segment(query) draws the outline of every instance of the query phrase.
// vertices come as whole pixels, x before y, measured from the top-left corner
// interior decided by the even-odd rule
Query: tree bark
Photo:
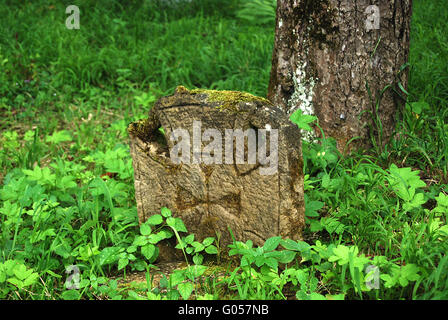
[[[407,85],[407,71],[401,68],[407,63],[409,48],[409,40],[412,0],[277,0],[276,33],[268,95],[268,99],[290,113],[300,108],[304,113],[316,115],[326,136],[335,138],[341,152],[353,138],[360,137],[351,142],[347,150],[353,149],[354,146],[369,147],[373,141],[382,146],[393,134],[397,112],[404,104],[403,93],[399,88],[399,82],[405,89]],[[320,130],[315,127],[314,136],[320,136]]]

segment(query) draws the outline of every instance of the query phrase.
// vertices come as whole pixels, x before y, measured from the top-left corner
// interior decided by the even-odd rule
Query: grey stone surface
[[[135,191],[140,224],[145,221],[152,215],[159,213],[162,207],[167,207],[172,210],[174,216],[182,218],[189,232],[195,234],[198,240],[221,233],[220,247],[225,249],[232,240],[228,230],[229,226],[237,240],[242,241],[252,240],[255,245],[262,245],[267,238],[278,235],[296,240],[301,239],[304,225],[304,203],[302,163],[300,130],[290,122],[284,111],[274,106],[267,100],[244,93],[233,91],[189,90],[183,87],[178,87],[174,95],[161,98],[150,111],[147,119],[130,124],[128,129],[135,176]],[[249,164],[246,158],[243,164],[225,164],[225,129],[251,129],[257,132],[265,128],[278,130],[278,164],[274,174],[262,174],[263,165],[258,162]],[[222,134],[222,164],[186,163],[175,163],[170,155],[174,146],[180,142],[172,139],[171,134],[180,128],[188,131],[192,141],[194,135],[193,128],[194,121],[201,121],[201,134],[207,129],[218,129]],[[159,261],[173,260],[177,256],[165,248],[161,252]],[[275,151],[270,149],[271,131],[266,137],[269,154]],[[247,158],[249,152],[248,142],[245,141],[244,150]],[[211,142],[203,140],[201,146],[202,151]],[[164,135],[159,131],[160,126],[164,131]],[[193,159],[192,149],[189,160]],[[234,155],[236,150],[233,144]]]

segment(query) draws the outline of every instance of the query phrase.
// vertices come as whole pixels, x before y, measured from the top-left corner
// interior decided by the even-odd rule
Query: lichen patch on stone
[[[127,129],[129,134],[132,135],[136,136],[143,140],[147,138],[150,133],[150,125],[149,120],[150,119],[146,118],[137,121],[130,124]]]
[[[241,102],[259,102],[265,105],[271,105],[270,101],[266,99],[261,97],[255,96],[249,93],[237,91],[221,90],[199,89],[195,89],[189,90],[182,86],[176,87],[176,92],[181,93],[189,93],[193,95],[199,95],[203,94],[207,95],[207,100],[210,102],[222,103],[217,107],[221,110],[231,111],[236,112],[238,111],[237,105]]]

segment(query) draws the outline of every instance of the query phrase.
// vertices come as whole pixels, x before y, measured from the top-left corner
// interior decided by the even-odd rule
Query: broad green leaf
[[[169,281],[170,285],[174,287],[175,286],[182,282],[186,279],[185,276],[185,270],[175,270],[170,276]]]
[[[151,235],[152,230],[150,226],[149,225],[145,223],[140,226],[140,233],[145,236],[149,235],[150,233]]]
[[[120,270],[124,268],[129,264],[129,260],[126,258],[120,258],[118,262],[118,270]]]
[[[15,267],[19,264],[17,261],[13,260],[6,260],[4,264],[4,269],[6,273],[7,276],[13,276],[14,274]]]
[[[27,278],[33,272],[32,269],[27,270],[26,266],[22,264],[18,264],[14,270],[14,274],[19,280],[23,280]]]
[[[344,300],[345,298],[345,294],[342,294],[332,295],[329,294],[325,296],[327,300]]]
[[[204,257],[203,256],[199,254],[195,254],[193,257],[193,263],[197,265],[201,265],[203,261]]]
[[[57,144],[61,142],[73,141],[69,131],[65,130],[61,130],[63,131],[58,131],[53,133],[51,136],[47,136],[46,141],[47,142]]]
[[[176,226],[175,219],[174,217],[168,217],[166,220],[167,225],[172,228],[177,230],[175,227]]]
[[[163,229],[156,234],[160,237],[160,239],[164,240],[162,239],[168,239],[172,237],[173,236],[173,232],[167,228],[165,228]]]
[[[311,123],[317,119],[317,117],[309,115],[303,114],[303,112],[301,109],[297,109],[290,117],[291,122],[295,124],[301,129],[308,131],[312,131],[312,129],[309,125],[309,123]]]
[[[213,237],[208,237],[204,239],[202,243],[203,243],[203,245],[207,247],[208,246],[212,244],[215,240],[215,238]]]
[[[314,220],[312,220],[310,224],[310,231],[313,232],[317,232],[322,231],[324,227],[323,226],[320,221]]]
[[[188,275],[190,279],[196,278],[199,277],[204,274],[204,273],[207,269],[207,266],[199,265],[192,265],[186,268],[186,275]]]
[[[197,297],[196,299],[199,300],[215,300],[215,299],[214,295],[210,294],[211,293],[206,293],[206,294],[198,296]]]
[[[187,230],[183,222],[180,218],[169,217],[166,221],[168,226],[169,226],[179,232],[187,232]]]
[[[169,284],[169,282],[165,275],[162,275],[162,279],[161,277],[159,284],[160,288],[167,288]]]
[[[271,251],[276,249],[280,243],[282,239],[280,236],[276,236],[278,237],[272,237],[266,240],[264,245],[263,246],[264,253],[265,252]]]
[[[205,252],[208,254],[217,254],[218,252],[217,247],[213,245],[210,245],[205,248]]]
[[[403,287],[408,285],[408,281],[417,281],[420,277],[419,272],[419,268],[414,264],[407,264],[401,268],[400,277],[400,283]]]
[[[179,284],[178,284],[177,288],[179,292],[184,300],[188,300],[193,291],[193,284],[189,282],[184,282]]]
[[[311,300],[326,300],[325,296],[321,295],[321,294],[314,292],[312,292],[309,297],[310,297]]]
[[[261,256],[257,256],[255,259],[255,263],[257,267],[260,267],[265,264],[265,262],[266,258],[264,256],[260,255]]]
[[[20,289],[22,289],[24,286],[22,281],[17,278],[11,278],[7,279],[7,281],[8,282],[14,285]]]
[[[202,243],[198,242],[194,241],[196,242],[194,242],[191,244],[195,249],[194,253],[195,252],[196,253],[200,252],[205,249],[204,245]]]
[[[161,224],[163,221],[163,219],[161,215],[159,214],[155,214],[148,218],[147,223],[148,223],[153,226]]]
[[[0,284],[6,281],[6,272],[3,268],[2,270],[3,267],[1,263],[0,264]]]
[[[152,244],[156,244],[162,240],[163,240],[163,238],[159,233],[157,234],[151,234],[148,236],[147,237],[147,241]]]
[[[147,239],[149,237],[141,235],[143,236],[136,236],[133,242],[133,245],[140,246],[146,245],[145,244],[148,242]]]
[[[285,264],[289,263],[294,260],[294,259],[296,256],[296,252],[288,250],[282,250],[284,251],[280,251],[278,256],[277,257],[278,262]]]
[[[440,206],[448,207],[448,196],[441,192],[440,192],[438,196],[435,197],[435,198],[437,201],[437,205]]]
[[[423,101],[418,101],[420,102],[416,102],[410,103],[410,105],[411,111],[419,115],[423,112],[422,111],[430,109],[430,105],[427,102]]]
[[[24,287],[29,286],[33,284],[36,283],[37,279],[39,278],[39,274],[34,272],[35,273],[32,273],[24,280],[23,285],[26,286]]]
[[[330,184],[330,176],[327,174],[325,174],[322,179],[322,186],[323,188],[328,189],[328,188]]]
[[[274,258],[266,258],[264,262],[265,262],[265,264],[269,266],[269,267],[275,269],[273,270],[277,270],[278,267],[278,263],[276,259]]]
[[[79,300],[80,296],[80,293],[76,290],[65,290],[61,295],[64,300]]]
[[[305,215],[308,217],[318,217],[319,215],[318,209],[319,211],[324,205],[324,203],[319,201],[306,201],[305,208]]]
[[[302,253],[307,252],[310,250],[311,246],[307,243],[303,241],[296,241],[289,239],[282,239],[281,244],[285,249],[290,250],[298,251]],[[284,252],[289,252],[287,251],[281,251]]]
[[[184,242],[188,244],[192,244],[194,240],[194,234],[192,234],[188,235],[186,238],[185,236]]]
[[[147,258],[145,259],[151,260],[153,257],[156,251],[156,247],[152,244],[148,244],[142,247],[141,246],[141,250],[142,254]]]
[[[298,246],[297,242],[291,239],[287,238],[288,239],[282,239],[280,243],[282,247],[283,247],[288,250],[299,250],[299,246]]]
[[[413,199],[416,189],[421,188],[426,186],[425,182],[422,181],[418,175],[419,170],[414,170],[414,171],[410,168],[398,168],[395,164],[391,164],[389,171],[390,173],[387,178],[392,188],[397,195],[404,200],[409,202]]]
[[[172,213],[171,210],[167,209],[169,208],[163,207],[161,209],[161,215],[166,218],[171,217]]]
[[[185,226],[183,222],[180,218],[176,218],[175,220],[176,230],[182,232],[188,232],[186,227]]]
[[[99,263],[101,266],[113,263],[117,260],[118,249],[115,247],[107,247],[103,249],[102,249],[98,257],[99,261]]]
[[[428,201],[424,199],[424,194],[422,193],[417,193],[412,199],[410,202],[407,202],[403,204],[403,209],[407,211],[409,211],[412,209],[421,207],[423,204],[427,202]]]
[[[349,255],[350,251],[351,251],[349,247],[343,245],[339,245],[333,250],[333,254],[328,260],[331,262],[338,262],[339,265],[344,265],[348,263],[349,261]],[[356,250],[356,255],[357,253],[357,248]]]
[[[303,289],[296,291],[296,298],[299,300],[310,300],[310,299],[306,293]]]
[[[388,274],[381,274],[379,278],[385,281],[384,286],[387,288],[389,288],[393,287],[396,283],[397,279]]]

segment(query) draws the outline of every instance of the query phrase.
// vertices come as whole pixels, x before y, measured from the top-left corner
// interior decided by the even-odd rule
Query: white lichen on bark
[[[298,64],[292,78],[294,85],[294,91],[290,98],[288,102],[289,109],[287,114],[291,114],[298,109],[302,110],[302,114],[310,115],[314,116],[315,114],[313,103],[314,87],[317,81],[312,77],[308,77],[305,70],[306,66],[306,62]],[[316,136],[314,132],[304,131],[306,130],[301,130],[303,139],[308,142],[316,141]]]

